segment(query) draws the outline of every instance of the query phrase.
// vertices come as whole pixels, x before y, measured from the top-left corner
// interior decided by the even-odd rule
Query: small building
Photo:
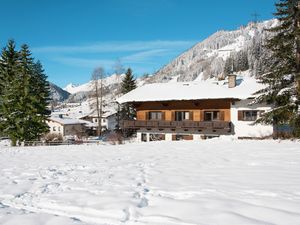
[[[49,127],[49,133],[65,136],[74,136],[81,137],[85,135],[86,129],[86,121],[80,120],[78,119],[68,118],[61,115],[59,116],[53,116],[49,118],[46,122]]]
[[[254,121],[264,112],[271,109],[271,105],[266,105],[252,104],[254,97],[253,93],[263,88],[262,84],[257,83],[255,79],[250,77],[240,78],[231,75],[228,81],[197,82],[163,83],[150,84],[142,86],[122,96],[117,100],[120,104],[125,103],[131,103],[135,108],[137,113],[136,120],[130,121],[123,121],[123,128],[137,130],[137,139],[141,141],[162,140],[194,140],[224,135],[234,135],[241,138],[260,138],[272,135],[273,131],[273,126],[253,125]]]
[[[115,112],[106,112],[102,114],[101,121],[102,130],[104,131],[106,130],[111,131],[115,129],[117,125],[117,113]],[[79,119],[91,122],[93,124],[93,128],[96,130],[98,126],[98,116],[96,111],[94,111],[81,117]]]

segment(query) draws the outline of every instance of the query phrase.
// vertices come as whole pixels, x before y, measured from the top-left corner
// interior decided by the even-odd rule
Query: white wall
[[[63,136],[64,134],[64,128],[61,124],[50,120],[51,121],[46,121],[46,122],[49,127],[49,133],[61,135]]]
[[[51,121],[51,120],[46,122],[49,127],[49,133],[56,134],[64,136],[81,134],[84,130],[84,128],[82,124],[77,124],[63,125],[57,122]]]
[[[231,120],[234,126],[235,135],[239,137],[264,137],[269,136],[273,134],[273,127],[269,125],[251,125],[254,123],[251,121],[238,121],[238,110],[262,110],[267,111],[272,107],[265,105],[257,105],[259,104],[252,105],[248,105],[253,101],[248,99],[246,100],[236,101],[235,104],[231,104]]]
[[[102,118],[101,121],[101,126],[106,128],[108,130],[114,130],[117,124],[116,117],[117,116],[114,115],[110,116],[106,118]],[[92,121],[93,123],[97,123],[98,119],[97,118],[93,118]]]

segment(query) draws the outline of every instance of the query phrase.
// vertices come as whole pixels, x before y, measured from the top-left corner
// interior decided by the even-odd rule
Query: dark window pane
[[[189,112],[187,111],[176,111],[175,114],[175,121],[178,121],[189,120]]]
[[[204,113],[204,120],[207,121],[219,120],[220,118],[220,112],[218,111],[208,111]]]
[[[213,114],[213,120],[219,120],[219,112],[218,111],[214,111]]]
[[[212,113],[210,112],[205,112],[204,116],[204,120],[207,121],[212,121]]]
[[[248,110],[250,111],[244,111],[244,115],[242,116],[244,116],[244,120],[247,121],[255,121],[257,119],[258,111],[252,110]]]
[[[161,120],[162,118],[162,112],[149,112],[149,120]]]

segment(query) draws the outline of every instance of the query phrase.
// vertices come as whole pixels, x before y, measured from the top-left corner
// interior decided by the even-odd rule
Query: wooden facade
[[[169,121],[175,121],[174,115],[176,111],[186,111],[190,112],[191,118],[188,120],[197,121],[204,121],[204,115],[205,111],[219,111],[221,116],[220,120],[229,122],[231,120],[230,115],[230,109],[231,99],[217,99],[215,100],[209,100],[187,101],[179,101],[157,102],[148,102],[138,103],[134,104],[137,114],[137,120],[148,120],[147,115],[149,112],[156,111],[162,112],[164,115],[164,120]]]
[[[125,128],[129,128],[143,131],[147,131],[173,133],[207,134],[230,134],[232,131],[230,114],[230,110],[232,99],[214,99],[212,100],[195,100],[150,102],[146,102],[134,103],[137,115],[136,121],[124,121],[123,126]],[[177,114],[181,112],[186,114],[185,118],[178,118]],[[159,118],[151,118],[151,113],[159,113]]]

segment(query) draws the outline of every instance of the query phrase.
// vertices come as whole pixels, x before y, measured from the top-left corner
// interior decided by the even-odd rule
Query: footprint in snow
[[[148,198],[147,200],[144,196],[142,199],[141,197],[141,200],[139,204],[137,205],[139,208],[143,208],[148,206]]]

